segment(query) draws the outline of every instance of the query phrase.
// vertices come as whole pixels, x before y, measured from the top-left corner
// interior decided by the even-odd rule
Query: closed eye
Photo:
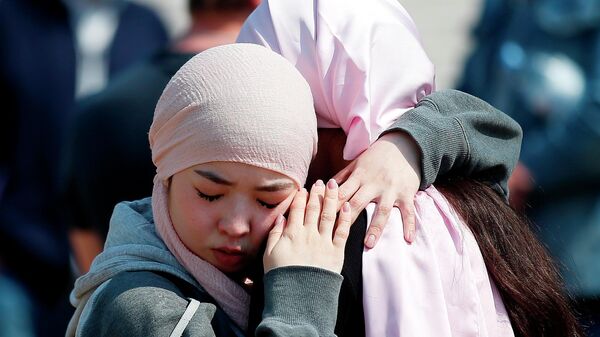
[[[268,209],[272,209],[278,206],[280,204],[278,203],[274,204],[270,204],[265,202],[258,199],[257,198],[257,202],[262,206]]]
[[[197,193],[199,197],[210,202],[212,202],[219,199],[221,196],[222,198],[222,194],[218,195],[208,195],[201,192],[197,190]]]

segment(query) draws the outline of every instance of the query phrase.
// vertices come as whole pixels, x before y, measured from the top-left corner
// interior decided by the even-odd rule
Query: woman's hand
[[[419,148],[413,139],[407,134],[403,132],[392,132],[383,136],[374,143],[348,166],[334,176],[335,181],[342,184],[339,189],[339,198],[341,203],[350,200],[353,222],[363,209],[371,202],[377,202],[377,207],[365,238],[365,246],[372,249],[377,242],[389,218],[392,208],[396,207],[400,209],[403,221],[404,238],[409,243],[413,241],[415,230],[415,220],[414,197],[418,191],[421,180],[420,166],[421,161]]]
[[[336,223],[336,214],[338,199],[338,185],[332,178],[326,186],[319,180],[313,185],[309,197],[307,191],[303,189],[297,193],[290,207],[289,216],[287,221],[280,215],[269,235],[263,261],[265,273],[275,268],[294,265],[311,266],[323,268],[340,274],[343,265],[345,245],[348,237],[351,223],[350,205],[346,203],[342,206]]]

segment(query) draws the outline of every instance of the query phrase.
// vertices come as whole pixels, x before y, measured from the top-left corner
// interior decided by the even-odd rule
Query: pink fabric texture
[[[419,99],[432,92],[434,88],[434,69],[422,47],[415,24],[397,0],[321,0],[309,1],[287,0],[264,0],[245,22],[237,42],[248,42],[266,46],[291,61],[307,80],[313,94],[319,128],[343,128],[348,137],[344,150],[344,159],[349,160],[354,159],[372,143],[402,113],[414,107]]]
[[[263,0],[243,26],[237,41],[264,45],[291,61],[307,80],[313,94],[319,127],[344,129],[348,137],[344,150],[344,159],[353,159],[366,149],[399,116],[416,105],[418,100],[434,90],[434,70],[420,43],[416,27],[408,14],[396,0],[319,0],[304,2],[296,0]],[[377,246],[363,255],[364,299],[366,335],[370,337],[393,336],[443,337],[448,336],[513,336],[512,330],[500,297],[488,275],[476,242],[462,223],[456,219],[444,198],[433,187],[416,197],[417,221],[417,236],[413,245],[409,246],[404,242],[402,220],[396,208]]]
[[[149,132],[149,137],[153,161],[156,167],[152,200],[154,220],[158,233],[175,257],[198,282],[218,303],[232,320],[243,330],[247,327],[249,307],[249,296],[243,288],[213,266],[190,251],[183,243],[173,227],[168,208],[168,181],[171,176],[191,166],[214,161],[230,161],[248,164],[282,173],[295,180],[299,187],[304,184],[310,162],[316,153],[317,138],[315,113],[309,87],[299,72],[282,57],[261,46],[246,44],[233,44],[209,49],[195,56],[182,67],[169,82],[157,104],[153,122]]]
[[[506,310],[494,284],[488,274],[479,248],[471,232],[458,217],[441,193],[432,187],[418,193],[415,198],[417,231],[414,242],[410,245],[404,241],[401,215],[397,208],[393,210],[391,218],[376,247],[363,253],[363,298],[367,336],[472,337],[510,337],[514,335]],[[369,222],[376,206],[370,204],[367,208]]]

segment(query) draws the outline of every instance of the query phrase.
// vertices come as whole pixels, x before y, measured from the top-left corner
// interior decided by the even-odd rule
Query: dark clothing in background
[[[24,286],[32,298],[37,330],[41,336],[62,336],[71,312],[66,296],[72,284],[69,260],[69,249],[59,194],[62,147],[67,127],[73,115],[76,80],[76,45],[70,13],[61,1],[21,0],[1,0],[0,5],[0,96],[3,120],[0,124],[0,261],[3,273],[8,274]],[[116,73],[140,59],[147,57],[167,41],[166,31],[156,16],[149,10],[137,5],[126,4],[121,13],[120,22],[109,52],[111,73]]]
[[[531,198],[529,214],[539,228],[539,236],[560,264],[567,286],[577,300],[588,303],[596,322],[590,330],[590,336],[600,336],[600,207],[600,1],[539,0],[527,2],[487,1],[482,19],[475,32],[477,47],[467,63],[461,89],[483,98],[511,116],[521,124],[524,132],[521,160],[532,174],[537,189]]]
[[[65,229],[60,219],[57,195],[58,172],[61,138],[69,119],[74,100],[75,84],[75,63],[74,38],[70,29],[69,14],[60,1],[0,0],[0,99],[2,103],[3,121],[0,125],[2,139],[0,143],[0,185],[0,260],[46,304],[54,303],[59,296],[68,290],[69,282],[68,248]]]
[[[119,24],[116,32],[108,51],[109,69],[109,76],[110,78],[142,60],[149,58],[156,52],[164,47],[168,41],[167,31],[155,13],[149,9],[126,1],[120,15]]]
[[[175,73],[194,54],[180,54],[166,50],[156,53],[153,57],[121,74],[101,92],[82,101],[77,108],[77,116],[69,137],[70,147],[65,171],[66,195],[69,212],[69,223],[78,228],[95,230],[105,238],[107,233],[109,220],[115,205],[120,201],[141,199],[151,194],[155,172],[151,157],[147,134],[151,124],[155,106],[167,83]]]

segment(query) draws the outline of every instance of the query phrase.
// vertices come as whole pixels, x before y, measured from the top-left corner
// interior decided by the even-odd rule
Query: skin
[[[171,180],[169,192],[169,209],[174,228],[187,248],[225,273],[237,273],[243,271],[261,252],[262,245],[277,217],[288,209],[298,188],[292,179],[282,174],[257,167],[236,162],[211,162],[191,167],[174,175]]]
[[[358,157],[345,167],[339,167],[334,179],[340,183],[340,203],[350,200],[354,220],[371,201],[377,203],[375,214],[365,237],[364,243],[367,248],[373,248],[379,239],[389,218],[392,208],[397,207],[401,212],[403,222],[404,238],[408,243],[412,243],[415,235],[415,219],[414,196],[418,191],[421,180],[421,173],[420,169],[421,157],[420,151],[414,139],[404,132],[392,132],[381,137]]]
[[[174,175],[170,180],[168,207],[175,230],[187,248],[228,275],[240,275],[266,247],[263,258],[265,273],[275,268],[294,265],[313,266],[340,273],[344,258],[344,249],[349,233],[351,222],[350,203],[344,203],[338,216],[336,216],[338,201],[338,185],[332,178],[326,185],[320,180],[316,181],[309,194],[304,188],[299,190],[293,180],[285,175],[262,168],[236,162],[211,162],[191,167]],[[287,220],[281,215],[289,209],[289,215]]]
[[[420,168],[420,156],[417,145],[409,135],[401,132],[396,132],[384,135],[352,162],[345,161],[342,156],[343,150],[346,140],[346,136],[342,129],[318,129],[319,137],[317,157],[312,161],[307,181],[311,182],[319,178],[327,178],[331,177],[341,184],[339,191],[339,206],[348,201],[352,207],[352,222],[370,202],[377,202],[376,211],[365,238],[365,246],[370,249],[375,246],[386,224],[393,207],[399,208],[402,214],[405,241],[412,243],[415,231],[415,213],[413,199],[418,190],[421,181]]]

